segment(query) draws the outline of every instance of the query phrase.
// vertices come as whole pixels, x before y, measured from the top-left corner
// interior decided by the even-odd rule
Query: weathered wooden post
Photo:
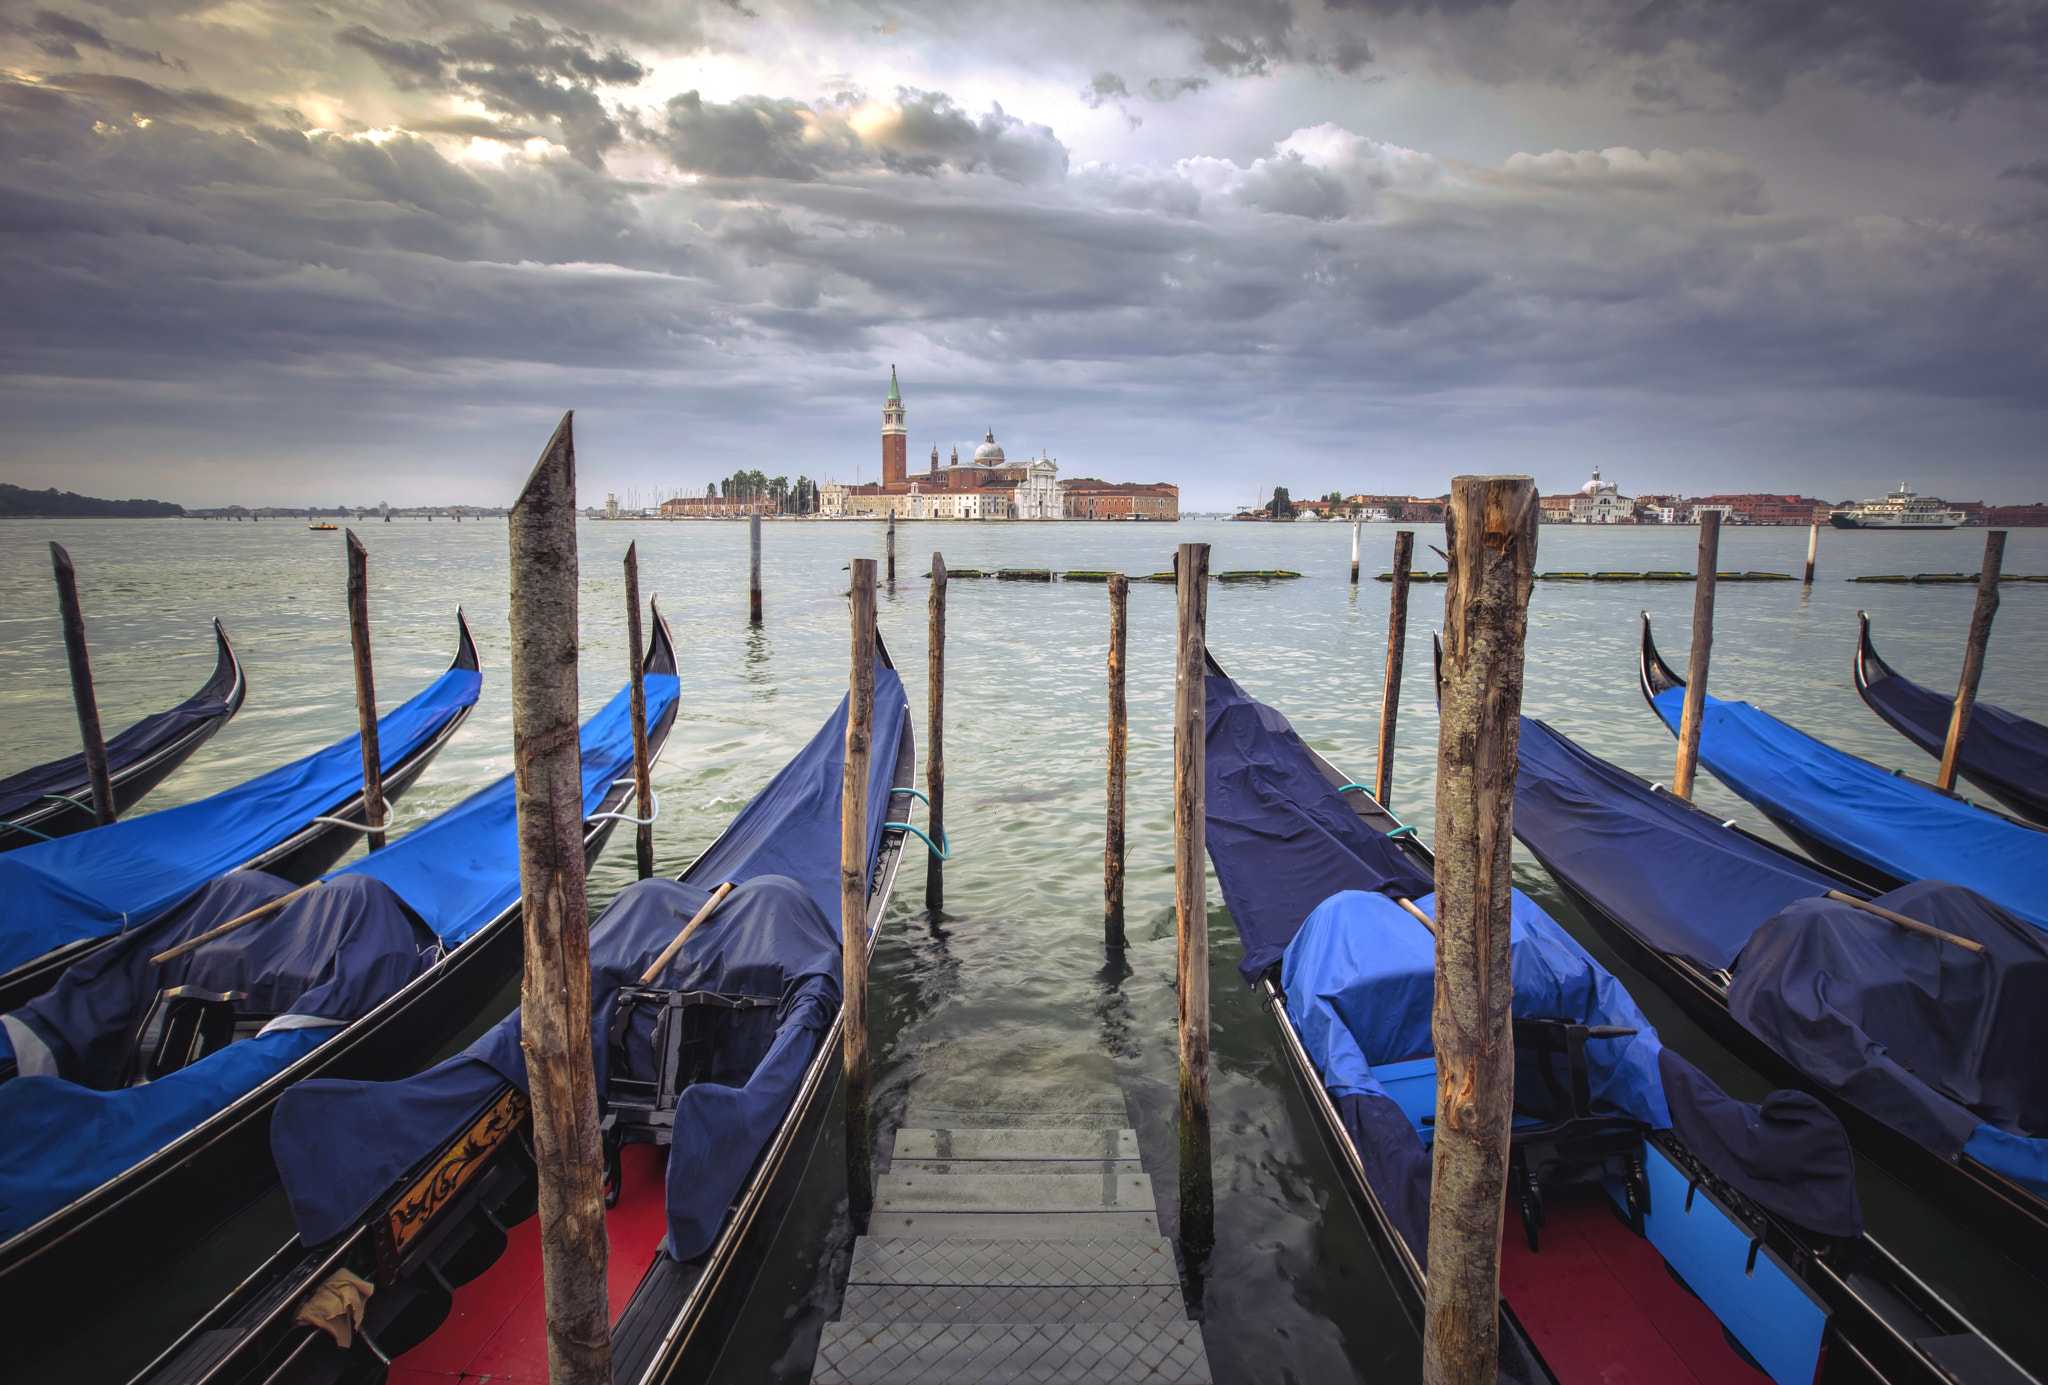
[[[896,514],[892,508],[887,517],[887,533],[886,554],[887,558],[886,579],[889,588],[893,591],[896,579]]]
[[[866,811],[874,693],[874,652],[876,605],[876,563],[871,559],[852,560],[852,609],[851,670],[842,795],[841,920],[843,980],[843,1058],[845,1082],[846,1148],[849,1206],[856,1228],[864,1230],[872,1198],[870,1160],[867,962],[868,833]]]
[[[1510,972],[1511,830],[1528,602],[1534,579],[1539,500],[1531,477],[1459,476],[1445,513],[1448,562],[1436,806],[1436,982],[1432,1021],[1437,1073],[1425,1312],[1424,1379],[1427,1385],[1494,1385],[1498,1375],[1499,1261],[1514,1085]]]
[[[1110,606],[1110,628],[1107,661],[1108,704],[1107,813],[1104,866],[1105,915],[1105,944],[1112,949],[1122,949],[1126,942],[1124,926],[1125,838],[1128,732],[1125,665],[1126,659],[1128,580],[1123,573],[1111,573],[1107,581]]]
[[[367,850],[379,850],[385,843],[386,806],[383,791],[367,595],[367,550],[351,529],[344,531],[347,560],[347,595],[357,701],[365,806],[364,823],[372,830],[367,833]]]
[[[1804,572],[1803,585],[1810,588],[1813,584],[1816,564],[1819,523],[1810,526],[1809,543]]]
[[[607,1282],[608,1242],[602,1195],[603,1159],[591,1048],[591,996],[578,719],[578,570],[572,418],[567,414],[510,513],[510,607],[513,738],[525,958],[520,1030],[531,1096],[550,1379],[560,1385],[610,1385],[611,1367]]]
[[[1174,850],[1176,898],[1179,1071],[1179,1190],[1182,1244],[1200,1251],[1213,1244],[1213,1191],[1209,1110],[1209,1029],[1205,819],[1205,629],[1209,544],[1183,543],[1178,549],[1178,631],[1174,757]]]
[[[1400,688],[1404,669],[1406,621],[1414,536],[1413,531],[1401,530],[1395,536],[1386,665],[1377,756],[1375,798],[1383,808],[1390,803]]]
[[[629,711],[632,721],[635,791],[635,817],[643,820],[636,824],[636,855],[638,878],[644,880],[653,875],[653,825],[647,820],[653,800],[647,731],[642,650],[642,628],[637,560],[637,544],[631,542],[624,559],[624,573],[628,615]]]
[[[1351,548],[1350,584],[1355,587],[1360,583],[1360,556],[1362,521],[1354,519]]]
[[[2000,602],[1999,587],[2007,531],[1993,530],[1988,533],[1961,676],[1936,782],[1941,789],[1952,792],[1957,778],[1960,753],[1970,726],[1992,623]]]
[[[108,825],[116,820],[117,815],[91,671],[82,611],[77,591],[74,565],[65,548],[52,540],[50,547],[76,712],[91,789],[96,825]]]
[[[763,601],[761,567],[761,517],[757,501],[750,515],[750,622],[755,625],[761,624],[763,619]]]
[[[1722,515],[1718,510],[1705,510],[1698,515],[1700,531],[1692,634],[1672,793],[1690,801],[1696,773],[1713,632],[1713,614],[1717,578],[1719,529]]]
[[[928,604],[928,748],[926,766],[929,828],[933,842],[944,843],[944,790],[943,727],[947,569],[941,553],[933,551]],[[935,922],[943,908],[943,860],[937,851],[929,851],[926,884],[926,911]]]

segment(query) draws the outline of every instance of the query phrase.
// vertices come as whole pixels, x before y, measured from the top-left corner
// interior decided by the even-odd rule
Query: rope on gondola
[[[900,829],[913,833],[923,840],[934,855],[941,861],[950,860],[949,837],[941,831],[941,839],[946,845],[936,843],[920,829],[910,823],[890,821],[882,824],[884,829]]]

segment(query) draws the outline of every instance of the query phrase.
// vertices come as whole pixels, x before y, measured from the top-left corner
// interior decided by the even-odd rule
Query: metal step
[[[907,1111],[904,1122],[906,1127],[962,1130],[967,1129],[1096,1129],[1121,1130],[1130,1124],[1120,1102],[1114,1109],[1066,1111],[1027,1110],[982,1110],[929,1106],[913,1106]]]
[[[896,1132],[892,1159],[1005,1160],[1042,1159],[1138,1159],[1141,1155],[1134,1130],[1127,1128],[1066,1128],[1041,1126],[1018,1128],[958,1127],[906,1127]]]
[[[873,1207],[876,1212],[941,1211],[1020,1212],[1151,1211],[1156,1205],[1150,1177],[1143,1173],[1098,1172],[1082,1175],[1055,1173],[1009,1174],[892,1172],[879,1178]]]
[[[1098,1177],[1122,1174],[1136,1175],[1144,1172],[1137,1158],[1108,1160],[1032,1158],[1016,1159],[906,1159],[898,1157],[891,1160],[888,1172],[928,1176],[945,1175],[1071,1175]]]
[[[870,1235],[856,1239],[849,1278],[852,1284],[954,1286],[1178,1286],[1179,1280],[1172,1245],[1164,1239],[1024,1240],[892,1238]]]
[[[950,1212],[928,1211],[886,1212],[878,1210],[870,1216],[870,1234],[886,1237],[957,1237],[1003,1240],[1039,1240],[1140,1238],[1148,1240],[1160,1236],[1156,1213],[1149,1211],[1045,1212]]]
[[[1123,1385],[1128,1381],[1149,1385],[1213,1385],[1199,1326],[1189,1322],[1087,1323],[1070,1324],[874,1323],[835,1322],[824,1325],[812,1385],[979,1385],[983,1382],[1063,1382],[1067,1385]]]
[[[838,1317],[846,1322],[915,1322],[1036,1323],[1181,1321],[1187,1317],[1178,1287],[1085,1285],[1048,1287],[1002,1286],[852,1285],[848,1289]]]

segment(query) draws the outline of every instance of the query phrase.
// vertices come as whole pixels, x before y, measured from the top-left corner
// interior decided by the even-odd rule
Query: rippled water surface
[[[1100,936],[1107,600],[1102,586],[959,580],[950,587],[946,750],[951,861],[944,920],[924,917],[922,869],[904,869],[872,973],[879,1137],[886,1148],[913,1081],[978,1078],[1007,1091],[1113,1074],[1127,1096],[1164,1209],[1173,1209],[1175,1050],[1170,799],[1173,588],[1139,583],[1131,589],[1129,948],[1121,967],[1106,967]],[[143,806],[155,810],[209,794],[354,731],[341,538],[286,522],[0,521],[0,774],[74,751],[75,735],[45,540],[62,540],[76,558],[108,732],[186,696],[212,667],[207,619],[223,618],[248,669],[250,696],[242,713]],[[828,716],[846,686],[845,563],[883,553],[877,524],[776,522],[765,526],[766,624],[746,625],[746,527],[734,523],[583,524],[585,712],[613,694],[626,671],[621,555],[639,541],[643,591],[657,593],[682,651],[683,707],[658,768],[658,868],[677,872]],[[1236,975],[1237,942],[1211,883],[1213,1086],[1218,1248],[1195,1285],[1219,1381],[1412,1380],[1420,1356],[1259,1012]],[[1177,542],[1211,542],[1213,570],[1292,569],[1300,581],[1219,585],[1210,592],[1210,646],[1224,667],[1355,778],[1371,775],[1384,655],[1391,525],[1366,526],[1365,583],[1348,585],[1348,525],[1177,524],[902,525],[897,585],[882,597],[880,623],[924,730],[926,564],[937,546],[954,568],[1164,569]],[[1982,533],[1870,534],[1823,532],[1818,584],[1724,585],[1719,598],[1712,691],[1753,701],[1849,751],[1920,772],[1932,763],[1861,707],[1849,678],[1858,607],[1870,610],[1885,657],[1907,676],[1940,687],[1955,679],[1974,588],[1848,585],[1854,573],[1976,570]],[[391,707],[446,667],[461,605],[484,657],[479,709],[396,811],[401,826],[435,813],[509,770],[504,524],[358,524],[369,549],[379,698]],[[1668,780],[1674,744],[1635,690],[1638,610],[1649,610],[1671,662],[1682,667],[1693,594],[1690,585],[1538,584],[1531,615],[1526,708],[1627,768]],[[732,1381],[805,1380],[848,1236],[834,1117],[719,1373]],[[54,1344],[35,1374],[121,1380],[290,1231],[273,1195],[202,1246],[174,1249],[156,1283],[110,1313],[93,1342]],[[2048,1360],[2048,1300],[2021,1288],[1905,1190],[1867,1169],[1863,1186],[1870,1226],[2033,1362]],[[2048,584],[2006,587],[1980,695],[2020,714],[2048,721]],[[1426,636],[1440,618],[1441,586],[1415,589],[1393,807],[1429,835],[1435,748]],[[1696,530],[1550,528],[1541,532],[1539,569],[1693,569]],[[1723,536],[1721,568],[1798,572],[1805,530],[1734,529]],[[1631,985],[1671,1041],[1752,1100],[1759,1086],[1644,987]],[[632,878],[630,837],[620,834],[592,874],[594,908]],[[2048,573],[2048,531],[2012,533],[2007,571]],[[1518,881],[1590,940],[1534,864],[1519,856]],[[1761,829],[1757,813],[1703,775],[1700,802]],[[1441,530],[1420,526],[1417,567],[1440,568]]]

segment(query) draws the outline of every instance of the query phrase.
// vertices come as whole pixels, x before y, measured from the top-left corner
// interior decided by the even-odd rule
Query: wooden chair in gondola
[[[608,1064],[600,1129],[604,1155],[605,1206],[616,1207],[623,1187],[622,1148],[629,1143],[671,1145],[678,1102],[689,1087],[730,1073],[742,1081],[766,1051],[767,1042],[735,1044],[734,1025],[720,1023],[728,1016],[767,1011],[771,1020],[784,999],[701,990],[680,991],[639,984],[620,988],[615,994],[607,1027]],[[749,1051],[745,1067],[736,1067],[734,1047]]]
[[[1636,1028],[1582,1024],[1565,1018],[1515,1018],[1513,1024],[1516,1061],[1515,1123],[1510,1143],[1509,1184],[1517,1202],[1530,1251],[1537,1252],[1545,1216],[1545,1193],[1572,1187],[1618,1180],[1624,1191],[1630,1222],[1640,1228],[1649,1197],[1642,1144],[1650,1126],[1632,1117],[1593,1110],[1585,1052],[1587,1041],[1635,1036]]]

